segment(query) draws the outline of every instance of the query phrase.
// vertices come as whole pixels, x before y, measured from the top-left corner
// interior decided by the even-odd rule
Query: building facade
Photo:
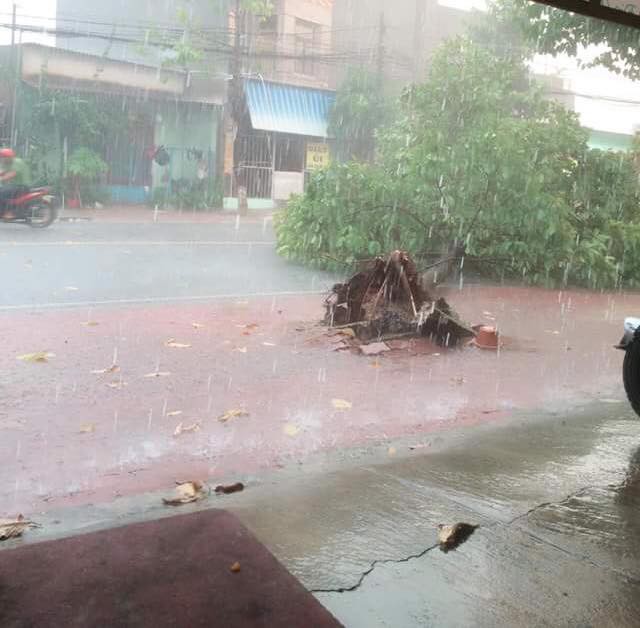
[[[350,63],[383,69],[386,85],[400,89],[408,83],[422,81],[435,48],[448,38],[464,33],[473,16],[470,12],[446,6],[435,0],[397,0],[391,4],[383,0],[356,1],[352,0],[335,0],[333,11],[333,45],[336,56],[351,59]],[[335,78],[339,85],[345,70],[336,72]]]

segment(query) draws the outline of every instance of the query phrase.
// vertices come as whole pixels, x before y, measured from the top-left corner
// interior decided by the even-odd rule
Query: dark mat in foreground
[[[11,627],[131,626],[148,628],[212,626],[231,627],[334,627],[340,625],[319,603],[234,516],[224,511],[211,510],[112,529],[61,540],[34,544],[0,552],[0,627]]]

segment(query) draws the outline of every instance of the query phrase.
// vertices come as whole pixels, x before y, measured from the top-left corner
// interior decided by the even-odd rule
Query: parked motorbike
[[[623,381],[625,390],[629,400],[635,412],[640,416],[640,318],[627,318],[624,323],[624,334],[622,339],[616,348],[626,351],[623,364]]]
[[[14,216],[6,219],[2,217],[3,213],[0,213],[0,219],[4,222],[17,222],[27,224],[34,228],[45,228],[52,224],[57,218],[57,210],[54,196],[51,189],[47,187],[31,188],[27,193],[26,193],[6,202],[6,207]]]

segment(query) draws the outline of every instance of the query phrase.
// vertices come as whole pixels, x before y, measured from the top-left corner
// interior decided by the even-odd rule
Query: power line
[[[161,50],[170,48],[170,42],[147,39],[139,39],[108,33],[93,32],[81,33],[72,30],[43,28],[21,25],[16,28],[20,31],[64,37],[71,39],[94,39],[109,42],[115,42],[155,48]],[[241,53],[243,57],[254,57],[296,60],[306,60],[324,63],[341,63],[367,55],[372,55],[375,49],[369,51],[347,52],[325,54],[321,53],[301,54],[284,50],[274,51],[258,51],[252,52],[243,47]],[[213,42],[219,46],[198,46],[203,52],[214,53],[223,57],[230,56],[233,52],[233,47],[226,42]],[[5,23],[0,23],[0,28],[10,29],[13,25]]]

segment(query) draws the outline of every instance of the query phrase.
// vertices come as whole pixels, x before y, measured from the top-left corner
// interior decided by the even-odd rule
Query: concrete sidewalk
[[[217,507],[231,510],[340,621],[349,628],[484,627],[594,626],[636,628],[640,609],[640,423],[624,402],[618,403],[592,403],[578,412],[548,414],[516,412],[498,424],[463,426],[430,437],[431,447],[411,451],[412,438],[393,440],[394,456],[384,446],[351,448],[310,456],[304,463],[250,478],[245,491],[179,508],[181,515]],[[4,542],[1,549],[132,523],[174,516],[176,511],[160,503],[164,491],[121,498],[110,503],[56,509],[36,517],[42,528],[27,532],[23,540]],[[463,521],[481,526],[458,550],[444,554],[438,550],[436,525]],[[190,537],[182,541],[189,548]]]
[[[496,354],[472,348],[445,351],[422,341],[376,359],[333,350],[322,329],[309,323],[321,317],[320,296],[221,299],[205,304],[144,307],[110,307],[0,314],[2,327],[9,330],[0,359],[0,384],[2,388],[0,498],[4,513],[36,513],[64,505],[108,501],[144,491],[171,486],[177,478],[255,478],[270,469],[300,465],[316,452],[333,452],[406,438],[422,449],[453,428],[499,422],[517,409],[544,408],[549,411],[576,407],[597,399],[623,399],[620,371],[622,355],[611,348],[619,338],[623,316],[640,312],[640,296],[474,286],[447,295],[449,300],[470,323],[491,322],[500,326],[505,346]],[[55,354],[45,363],[29,363],[15,358],[38,350]],[[243,411],[226,422],[217,420],[231,410]]]

